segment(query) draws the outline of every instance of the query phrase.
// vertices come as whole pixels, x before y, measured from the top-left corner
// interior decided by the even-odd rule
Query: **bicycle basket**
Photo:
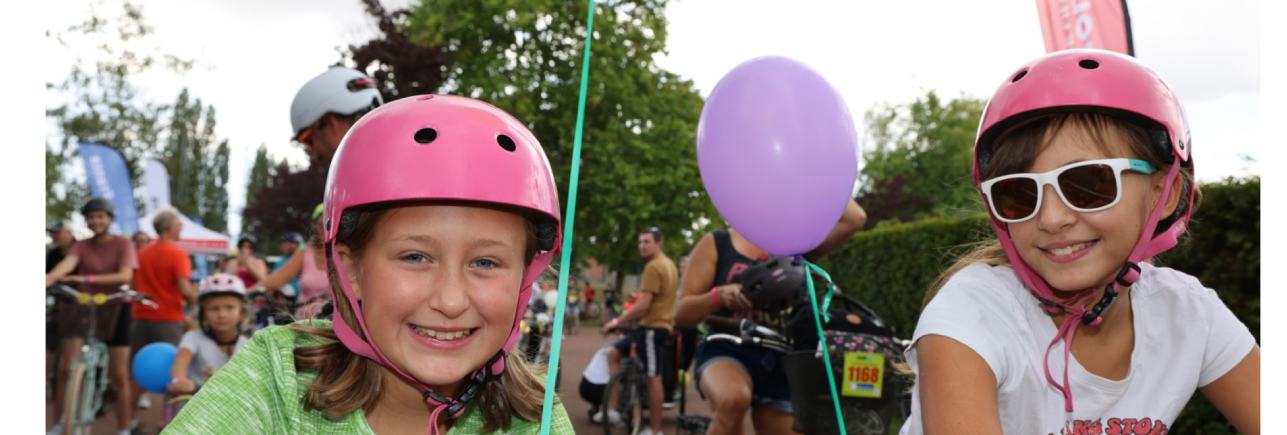
[[[904,359],[901,348],[893,340],[893,332],[871,310],[853,298],[837,293],[829,310],[831,320],[823,324],[823,330],[847,432],[856,434],[871,433],[885,433],[885,426],[897,400],[898,392],[910,385],[907,376],[900,373]],[[839,433],[822,355],[818,345],[816,328],[810,305],[797,305],[796,313],[787,326],[794,342],[794,350],[786,355],[783,360],[794,410],[796,431],[813,434]]]

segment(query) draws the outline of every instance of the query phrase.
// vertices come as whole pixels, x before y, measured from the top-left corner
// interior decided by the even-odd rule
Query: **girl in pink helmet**
[[[549,265],[560,238],[557,189],[544,150],[522,123],[488,103],[461,97],[425,95],[405,98],[377,108],[359,120],[343,139],[329,170],[323,215],[325,256],[335,304],[332,321],[314,320],[261,330],[234,359],[203,387],[171,426],[183,432],[218,433],[485,433],[536,433],[541,415],[544,377],[511,352],[518,340],[520,315],[536,277]],[[571,425],[561,404],[554,404],[553,433],[571,433]]]
[[[198,319],[199,329],[187,331],[182,338],[171,369],[172,380],[165,390],[172,394],[193,394],[217,370],[226,364],[231,356],[246,344],[247,339],[242,333],[250,321],[245,298],[246,292],[243,281],[236,275],[217,273],[204,278],[198,285]]]
[[[900,433],[1057,434],[1165,433],[1197,388],[1243,433],[1259,433],[1259,348],[1246,326],[1239,322],[1213,291],[1183,272],[1150,264],[1149,259],[1173,247],[1188,225],[1196,197],[1189,129],[1178,100],[1164,80],[1133,58],[1102,50],[1080,49],[1050,53],[1014,71],[998,89],[985,110],[976,142],[973,173],[998,239],[964,256],[941,276],[928,296],[907,355],[918,376],[910,417]]]

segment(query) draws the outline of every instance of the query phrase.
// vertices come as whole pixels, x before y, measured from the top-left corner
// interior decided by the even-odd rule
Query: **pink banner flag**
[[[1115,51],[1134,56],[1128,11],[1124,0],[1037,0],[1039,16],[1042,26],[1046,49],[1049,52],[1072,48],[1097,48]]]

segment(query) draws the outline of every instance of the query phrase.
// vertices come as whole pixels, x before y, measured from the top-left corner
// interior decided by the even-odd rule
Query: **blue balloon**
[[[175,345],[165,342],[155,342],[142,347],[134,357],[131,368],[135,381],[145,390],[156,393],[164,393],[171,379],[171,368],[178,350]]]

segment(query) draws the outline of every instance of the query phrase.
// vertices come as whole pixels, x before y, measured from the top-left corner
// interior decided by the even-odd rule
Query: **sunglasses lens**
[[[1088,165],[1072,168],[1060,174],[1058,179],[1059,187],[1070,206],[1087,210],[1102,208],[1114,202],[1117,196],[1117,188],[1116,173],[1111,166],[1101,164]]]
[[[1002,180],[992,185],[990,195],[994,208],[1001,218],[1014,220],[1025,218],[1033,214],[1037,205],[1038,190],[1036,181],[1028,178],[1012,178],[1010,179]]]

